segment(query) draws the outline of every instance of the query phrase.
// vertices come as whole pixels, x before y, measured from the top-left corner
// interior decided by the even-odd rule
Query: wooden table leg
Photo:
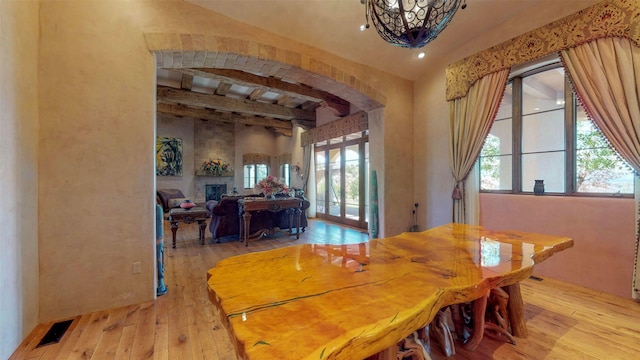
[[[201,242],[201,245],[205,245],[205,238],[206,224],[206,220],[198,220],[199,228],[199,238]]]
[[[178,222],[176,221],[171,221],[170,224],[171,224],[170,226],[172,233],[172,248],[176,249],[176,235],[178,227]]]
[[[524,305],[520,289],[520,283],[516,283],[503,288],[509,295],[507,306],[507,308],[512,335],[522,338],[526,338],[528,336],[528,332],[524,316]]]
[[[484,335],[485,323],[485,317],[488,295],[488,290],[482,297],[474,301],[473,306],[473,333],[464,345],[464,348],[469,351],[474,351],[479,345],[482,340]]]
[[[297,215],[297,224],[296,235],[296,239],[299,239],[300,232],[300,228],[301,212],[302,212],[300,208],[296,208],[295,211]]]
[[[247,211],[246,210],[243,214],[242,218],[244,227],[244,236],[245,246],[249,246],[248,245],[249,236],[248,235],[250,227],[250,222],[251,214]]]
[[[239,225],[239,241],[242,242],[244,238],[243,232],[244,230],[244,223],[243,216],[244,210],[242,205],[241,207],[239,203],[238,209]]]
[[[287,209],[286,212],[289,216],[289,234],[292,235],[293,235],[293,228],[294,230],[293,223],[293,214],[295,210],[295,209],[291,208],[293,209]]]

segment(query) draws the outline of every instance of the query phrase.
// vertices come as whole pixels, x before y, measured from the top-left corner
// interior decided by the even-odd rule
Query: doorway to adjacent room
[[[369,162],[369,151],[368,130],[342,136],[315,144],[316,180],[316,213],[319,218],[364,229],[368,227],[368,184]]]

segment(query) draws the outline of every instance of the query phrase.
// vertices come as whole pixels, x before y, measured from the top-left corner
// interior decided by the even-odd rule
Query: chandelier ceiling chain
[[[421,48],[436,38],[447,26],[459,8],[466,9],[466,0],[361,0],[365,7],[366,28],[369,28],[369,19],[382,39],[394,45],[407,48]]]

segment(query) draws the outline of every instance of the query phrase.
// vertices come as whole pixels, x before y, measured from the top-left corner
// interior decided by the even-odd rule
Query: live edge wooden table
[[[367,243],[341,246],[306,244],[231,257],[220,261],[208,273],[209,300],[216,306],[234,344],[239,359],[362,359],[388,349],[416,330],[429,324],[440,309],[446,306],[485,299],[491,289],[514,285],[530,276],[535,265],[555,253],[573,246],[573,240],[563,237],[513,231],[495,232],[476,226],[449,223],[420,233],[405,233],[389,238],[371,240]],[[482,337],[482,331],[474,332],[474,337]]]
[[[285,198],[267,199],[263,198],[249,199],[238,199],[238,205],[240,220],[240,239],[244,241],[246,247],[251,237],[249,233],[250,230],[251,212],[268,211],[274,213],[285,211],[289,213],[289,227],[288,234],[296,236],[296,239],[299,239],[300,229],[300,218],[302,210],[302,199],[294,197],[283,197]],[[297,217],[296,225],[296,231],[294,235],[293,231],[293,225],[294,213]],[[274,229],[262,229],[261,234],[275,231]]]

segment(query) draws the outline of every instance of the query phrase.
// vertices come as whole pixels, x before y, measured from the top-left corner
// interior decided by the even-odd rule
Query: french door
[[[368,130],[316,143],[315,147],[316,179],[316,213],[319,218],[360,228],[366,229],[368,222],[368,189],[369,153]]]

